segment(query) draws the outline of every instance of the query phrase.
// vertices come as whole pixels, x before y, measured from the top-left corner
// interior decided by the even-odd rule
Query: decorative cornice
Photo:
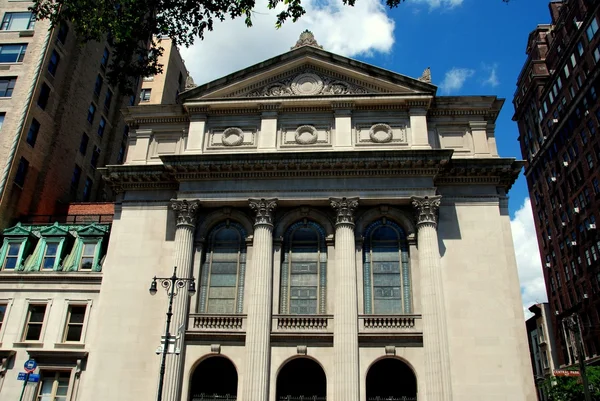
[[[343,225],[350,225],[354,226],[354,214],[358,206],[359,197],[348,198],[342,197],[344,198],[330,198],[330,204],[332,208],[336,211],[336,226]]]
[[[249,205],[251,209],[255,211],[256,215],[255,223],[254,225],[255,227],[263,225],[273,227],[273,213],[277,205],[277,198],[263,199],[249,199]]]
[[[198,200],[186,201],[188,200],[172,200],[171,207],[176,213],[177,221],[177,226],[188,226],[195,227],[197,214],[200,204]]]
[[[424,225],[430,225],[437,226],[437,217],[439,208],[441,201],[441,196],[437,196],[429,197],[412,197],[411,202],[416,211],[416,219],[417,227],[420,227]]]

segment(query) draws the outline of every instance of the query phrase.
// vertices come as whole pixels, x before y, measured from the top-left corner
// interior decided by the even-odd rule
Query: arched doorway
[[[326,401],[326,377],[325,373],[319,364],[313,360],[308,358],[297,358],[290,361],[283,366],[278,375],[277,380],[276,401]]]
[[[368,371],[366,379],[366,389],[367,401],[417,401],[417,384],[415,375],[411,368],[405,363],[397,359],[391,358],[385,358],[373,364]]]
[[[238,377],[235,367],[229,359],[222,357],[214,356],[203,361],[197,366],[192,375],[190,387],[190,401],[235,401],[237,397]]]

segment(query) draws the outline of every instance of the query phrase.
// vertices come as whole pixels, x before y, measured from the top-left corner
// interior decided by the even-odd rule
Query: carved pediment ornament
[[[358,197],[350,198],[344,198],[330,198],[330,204],[333,209],[337,212],[336,221],[336,226],[342,224],[347,224],[354,225],[354,213],[358,206]]]
[[[296,129],[295,139],[298,144],[312,144],[316,143],[318,139],[318,135],[317,130],[314,126],[310,125],[302,125]]]
[[[273,226],[273,213],[277,206],[277,199],[274,198],[268,199],[261,198],[263,199],[249,199],[249,204],[250,208],[256,212],[255,227],[260,225],[264,225]]]
[[[376,143],[386,143],[391,141],[393,137],[393,131],[391,127],[387,124],[380,123],[378,124],[374,124],[369,131],[369,135],[372,141]]]
[[[427,196],[423,197],[412,197],[412,204],[416,211],[417,226],[430,224],[436,227],[439,208],[441,201],[441,196],[436,196],[430,197]]]
[[[237,146],[242,144],[244,137],[243,132],[240,128],[234,127],[230,127],[225,130],[222,135],[222,139],[221,140],[224,146]]]
[[[177,221],[177,226],[186,225],[194,227],[196,223],[197,214],[200,204],[197,200],[192,201],[182,200],[172,200],[171,207],[176,213]]]
[[[274,83],[271,83],[262,88],[250,92],[247,97],[276,97],[295,96],[332,95],[361,94],[369,93],[366,89],[346,81],[336,79],[320,75],[313,70],[307,70],[297,75]]]

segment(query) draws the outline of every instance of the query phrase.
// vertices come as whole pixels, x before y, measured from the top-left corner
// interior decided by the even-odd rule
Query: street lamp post
[[[170,330],[174,297],[178,294],[179,290],[188,285],[188,293],[190,296],[195,294],[196,290],[194,278],[181,278],[176,276],[177,266],[175,266],[171,277],[153,277],[149,291],[151,295],[155,295],[157,291],[157,281],[167,292],[169,301],[166,315],[167,317],[161,361],[159,383],[157,401],[162,401],[162,397],[165,371],[166,369],[166,358],[168,353],[171,335]]]
[[[584,389],[584,395],[585,401],[592,401],[588,379],[586,369],[585,357],[580,323],[579,322],[578,315],[574,314],[569,317],[565,319],[566,323],[568,329],[574,332],[575,336],[576,347],[579,361],[579,369]]]

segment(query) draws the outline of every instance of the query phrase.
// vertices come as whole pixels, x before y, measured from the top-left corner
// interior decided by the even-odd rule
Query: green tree
[[[550,377],[544,384],[547,390],[548,397],[549,401],[584,401],[584,397],[583,386],[579,377]],[[600,367],[588,366],[586,369],[589,383],[592,387],[591,394],[593,400],[600,400]]]
[[[195,38],[203,39],[206,31],[211,31],[215,23],[230,18],[244,18],[247,26],[251,26],[253,11],[256,5],[255,0],[34,0],[33,10],[40,19],[49,19],[54,27],[64,21],[72,21],[76,32],[83,42],[103,40],[107,34],[113,49],[111,62],[108,67],[108,78],[111,83],[118,84],[121,89],[131,90],[136,77],[153,75],[162,71],[162,67],[157,61],[163,50],[159,42],[153,40],[154,37],[170,37],[176,45],[185,46],[193,45]],[[275,25],[279,27],[288,20],[296,21],[306,12],[302,4],[302,0],[268,0],[268,9],[274,9],[280,5],[284,5],[276,17]],[[406,0],[385,0],[388,7],[393,9]],[[343,0],[344,4],[353,6],[356,0]]]

